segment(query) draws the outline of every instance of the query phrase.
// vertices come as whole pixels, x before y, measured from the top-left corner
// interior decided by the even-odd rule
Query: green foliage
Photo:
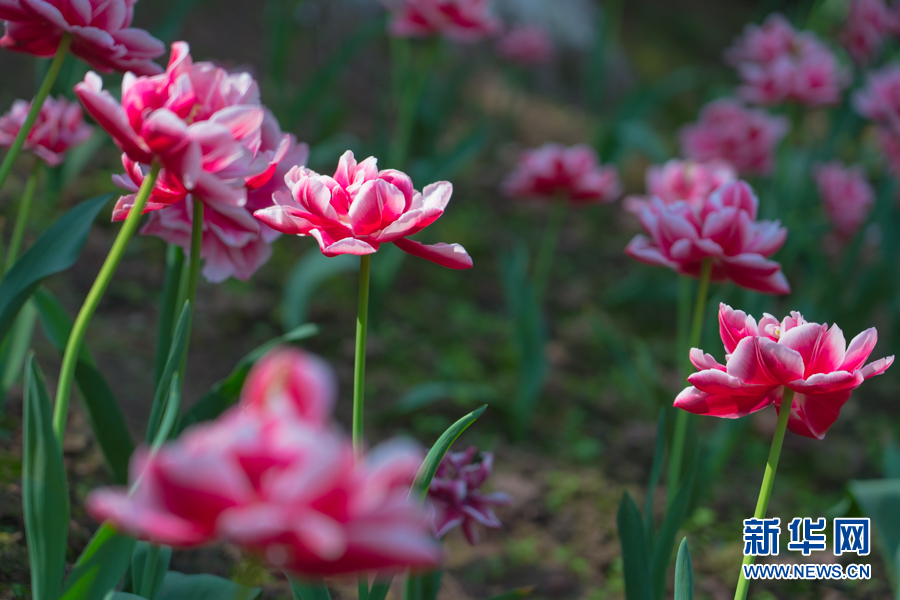
[[[115,589],[131,563],[130,559],[135,542],[132,538],[117,534],[111,525],[103,524],[97,531],[77,561],[73,570],[66,579],[61,600],[103,600],[111,590]]]
[[[628,492],[624,492],[619,508],[617,518],[617,523],[622,551],[624,575],[627,600],[654,600],[649,557],[650,553],[646,543],[646,535],[639,510]]]
[[[22,494],[25,525],[31,569],[32,597],[36,600],[57,600],[62,589],[65,562],[70,509],[67,480],[61,450],[52,429],[52,410],[42,374],[32,354],[26,360],[24,404]]]
[[[260,597],[263,591],[259,588],[243,586],[223,578],[205,574],[195,575],[188,575],[172,571],[169,571],[166,575],[158,594],[155,600],[254,600]]]
[[[900,587],[898,567],[900,563],[900,512],[896,509],[900,503],[900,479],[883,479],[866,481],[852,481],[848,486],[849,492],[863,514],[871,519],[873,536],[882,554],[896,593],[900,597]]]
[[[424,500],[433,478],[445,454],[456,439],[486,410],[487,406],[485,405],[461,418],[443,433],[429,451],[418,472],[412,485],[411,495],[415,495]]]
[[[678,551],[676,562],[675,587],[674,600],[693,600],[694,596],[694,591],[693,570],[691,557],[686,538],[683,538]]]
[[[191,315],[190,301],[185,301],[174,331],[169,352],[156,389],[148,423],[145,442],[150,443],[155,440],[166,409],[166,401],[179,366],[182,363],[190,331]]]
[[[333,257],[328,257],[322,254],[318,248],[313,248],[298,259],[288,276],[282,293],[281,312],[282,323],[285,331],[290,331],[305,323],[310,301],[323,282],[330,278],[346,272],[356,272],[359,268],[359,258],[352,255],[341,255]]]
[[[313,581],[289,578],[291,590],[294,600],[331,600],[330,594],[323,581]]]
[[[171,559],[172,549],[166,546],[160,546],[139,540],[134,546],[131,556],[131,577],[133,590],[140,596],[149,600],[156,600],[160,593],[165,581],[168,577],[168,569]]]
[[[25,357],[30,347],[35,323],[37,318],[37,311],[32,303],[28,302],[21,309],[8,336],[0,347],[0,365],[2,365],[2,376],[0,376],[0,408],[9,390],[22,372]]]

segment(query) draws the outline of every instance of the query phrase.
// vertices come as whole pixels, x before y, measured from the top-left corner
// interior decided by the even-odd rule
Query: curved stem
[[[364,402],[366,346],[370,272],[370,255],[362,255],[360,262],[358,310],[357,322],[354,373],[353,414],[352,427],[352,435],[353,445],[358,455],[362,452],[363,436],[363,416]]]
[[[17,260],[29,214],[31,205],[35,192],[42,164],[41,159],[36,159],[34,166],[28,179],[17,211],[16,221],[8,250],[5,259],[4,269],[3,273],[6,274],[10,270]]]
[[[761,487],[754,515],[754,519],[761,519],[765,517],[773,486],[787,425],[791,411],[794,394],[793,390],[785,388],[781,404],[775,432],[771,446]],[[743,558],[734,600],[746,600],[749,586],[749,580],[744,577],[743,566],[752,564],[754,558],[751,554]]]
[[[551,214],[543,235],[534,266],[534,286],[536,299],[540,307],[547,286],[554,257],[567,211],[566,201],[561,198],[556,198],[553,203]]]
[[[72,34],[64,33],[60,41],[58,48],[31,106],[30,110],[17,135],[9,149],[0,167],[0,188],[1,190],[23,145],[28,136],[39,113],[59,73],[72,41]]]
[[[53,419],[53,428],[61,448],[63,440],[67,417],[69,399],[76,366],[85,334],[90,321],[121,260],[127,245],[137,228],[144,208],[157,179],[160,168],[158,164],[154,163],[149,174],[145,178],[137,194],[131,210],[120,230],[112,247],[75,321],[66,346],[58,383]]]
[[[667,493],[668,504],[671,505],[678,491],[678,484],[680,479],[688,425],[690,416],[688,412],[681,410],[677,410],[676,419],[668,476]],[[705,259],[702,265],[696,299],[694,307],[689,342],[689,348],[699,347],[702,334],[704,315],[706,308],[712,264],[710,259]]]

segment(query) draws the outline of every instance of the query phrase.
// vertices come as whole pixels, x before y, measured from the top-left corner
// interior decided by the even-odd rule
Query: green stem
[[[90,321],[121,260],[127,246],[138,226],[144,208],[157,179],[160,168],[155,162],[136,196],[133,207],[121,228],[111,249],[75,321],[65,349],[58,384],[53,419],[53,430],[62,447],[67,417],[69,399],[76,366],[85,334]]]
[[[64,32],[55,55],[36,95],[32,102],[29,112],[10,148],[0,166],[0,188],[1,190],[12,169],[13,164],[23,146],[58,75],[68,51],[72,41],[72,35]]]
[[[551,214],[543,235],[534,266],[534,282],[535,296],[540,306],[547,286],[554,257],[567,212],[566,200],[557,197],[553,203]]]
[[[182,270],[184,276],[179,294],[179,300],[175,311],[179,315],[186,301],[190,301],[190,312],[187,335],[183,354],[178,372],[179,378],[183,385],[190,339],[191,325],[196,302],[196,294],[199,276],[202,245],[204,210],[204,203],[195,196],[192,201],[192,228],[191,243],[187,270]]]
[[[22,241],[37,183],[42,164],[41,159],[36,159],[32,170],[25,187],[17,212],[16,220],[8,251],[5,258],[4,273],[8,273],[17,260],[18,254]]]
[[[391,51],[394,73],[393,78],[398,107],[396,122],[388,153],[388,166],[397,169],[405,168],[414,127],[418,105],[439,50],[439,39],[432,40],[424,53],[419,65],[415,65],[412,44],[409,39],[393,38],[391,42]]]
[[[688,412],[679,409],[676,413],[676,419],[668,477],[667,494],[668,505],[671,505],[678,491],[688,427],[690,417]],[[705,259],[701,267],[698,289],[694,308],[689,341],[689,348],[699,347],[703,328],[704,315],[706,308],[712,264],[711,259]]]
[[[352,439],[354,448],[357,454],[362,453],[363,437],[363,430],[366,346],[368,311],[370,271],[370,255],[362,255],[360,262],[358,310],[357,322],[354,373],[353,412],[352,429]]]
[[[761,487],[754,515],[754,519],[761,519],[765,517],[772,490],[788,422],[791,411],[794,394],[793,390],[785,388],[781,404],[775,432],[771,446]],[[750,556],[744,556],[735,595],[735,600],[746,600],[750,581],[744,577],[743,566],[752,564],[754,557]]]

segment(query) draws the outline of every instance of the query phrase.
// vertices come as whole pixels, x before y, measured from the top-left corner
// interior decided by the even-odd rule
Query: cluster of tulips
[[[166,48],[145,31],[131,27],[136,0],[0,0],[4,48],[54,59],[33,102],[18,101],[0,120],[0,144],[10,147],[0,169],[1,188],[22,148],[37,157],[16,211],[0,297],[15,297],[21,310],[40,281],[19,295],[15,286],[31,263],[17,261],[42,165],[58,166],[69,150],[94,135],[80,108],[121,148],[123,172],[112,180],[123,191],[111,215],[123,225],[74,323],[67,334],[54,404],[49,403],[34,357],[26,361],[24,507],[35,600],[142,597],[153,600],[166,585],[171,597],[193,597],[204,582],[167,575],[169,547],[190,547],[218,540],[238,545],[289,576],[295,595],[308,600],[328,594],[321,577],[360,573],[360,598],[384,599],[394,574],[405,572],[409,599],[422,598],[441,562],[440,537],[457,526],[476,544],[479,526],[500,528],[494,508],[512,501],[506,494],[479,491],[493,470],[491,453],[447,451],[458,435],[482,413],[476,410],[450,428],[425,457],[413,443],[393,440],[368,450],[364,440],[365,362],[371,256],[385,243],[449,269],[471,269],[474,261],[460,244],[425,244],[412,238],[443,215],[454,189],[443,180],[417,189],[409,175],[346,151],[330,177],[305,167],[310,148],[282,130],[251,75],[192,59],[187,42],[174,42],[165,70],[154,62]],[[678,411],[669,453],[669,490],[689,486],[684,469],[689,413],[736,418],[773,406],[779,418],[755,517],[764,517],[785,431],[822,440],[855,388],[892,366],[893,356],[866,363],[878,340],[873,327],[846,341],[839,326],[811,323],[796,311],[781,320],[766,313],[760,320],[723,304],[718,312],[725,364],[699,349],[710,282],[730,282],[750,291],[785,296],[792,288],[775,256],[789,234],[779,221],[759,219],[760,201],[749,181],[763,181],[777,166],[776,150],[792,129],[792,122],[765,107],[839,105],[854,78],[828,42],[774,14],[761,25],[750,25],[724,56],[742,81],[732,97],[712,101],[680,133],[682,158],[648,168],[645,195],[628,195],[622,205],[643,227],[624,251],[635,260],[699,280],[690,339],[691,384],[673,402]],[[257,357],[233,406],[223,406],[184,431],[178,424],[192,312],[200,273],[211,282],[250,278],[272,255],[272,245],[281,234],[314,238],[324,256],[359,255],[360,269],[351,437],[346,436],[331,418],[337,395],[335,378],[324,359],[283,346]],[[87,510],[102,526],[70,574],[65,578],[66,531],[53,530],[55,506],[69,512],[61,453],[72,387],[83,364],[85,332],[144,213],[142,232],[171,245],[166,279],[172,283],[169,320],[161,329],[163,356],[147,439],[130,457],[128,487],[95,490],[87,499]],[[547,63],[555,53],[549,34],[534,26],[506,27],[490,13],[486,0],[390,0],[388,33],[396,38],[441,36],[462,44],[494,38],[498,56],[523,65]],[[569,207],[612,203],[624,195],[618,173],[586,145],[548,144],[524,153],[501,187],[512,198],[543,198],[562,216]],[[811,172],[834,228],[831,246],[847,245],[866,224],[875,196],[862,167],[829,161]],[[871,72],[852,100],[858,114],[874,123],[889,169],[900,170],[900,65],[890,64]],[[900,12],[878,0],[854,0],[840,39],[860,67],[874,62],[882,45],[900,29]],[[102,75],[92,71],[73,90],[80,104],[47,96],[68,53],[102,73],[124,72],[119,100],[105,89]],[[547,243],[533,268],[538,298],[547,284],[562,217],[548,223]],[[747,597],[742,573],[736,598]],[[402,150],[389,167],[403,167]],[[663,548],[664,572],[672,550]]]

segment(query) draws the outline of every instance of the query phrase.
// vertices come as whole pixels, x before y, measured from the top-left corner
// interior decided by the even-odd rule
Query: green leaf
[[[376,576],[376,580],[373,584],[368,596],[368,600],[385,600],[390,588],[393,577],[382,577]]]
[[[7,393],[22,372],[25,356],[30,347],[35,323],[37,318],[37,311],[32,303],[28,302],[22,308],[17,316],[9,335],[3,342],[2,349],[2,362],[3,370],[0,382],[0,407],[2,405]]]
[[[654,456],[649,479],[648,484],[644,518],[645,522],[644,529],[647,536],[647,547],[652,548],[654,544],[655,530],[653,518],[653,504],[655,492],[660,480],[665,448],[666,409],[662,408],[658,420],[658,424]]]
[[[152,444],[152,449],[155,451],[159,449],[171,435],[175,430],[176,425],[181,409],[181,387],[178,374],[177,372],[172,375],[169,393],[161,423]]]
[[[160,311],[157,330],[157,337],[155,385],[159,386],[170,350],[176,314],[176,306],[184,262],[184,254],[180,247],[171,244],[167,247],[166,262],[166,272],[163,287],[160,298]]]
[[[631,496],[626,491],[622,497],[617,516],[617,522],[622,552],[626,600],[654,600],[653,590],[650,577],[651,573],[649,557],[641,515]]]
[[[156,389],[148,423],[145,442],[149,444],[155,440],[162,420],[168,395],[173,377],[182,362],[190,330],[191,314],[190,301],[185,301],[173,334],[168,356]]]
[[[897,565],[895,561],[900,549],[900,513],[897,509],[900,504],[900,479],[883,480],[851,481],[848,488],[863,515],[870,518],[876,542],[881,550],[885,563],[892,575],[892,580],[896,582],[900,574],[892,569]]]
[[[126,421],[108,383],[97,368],[88,351],[84,343],[76,367],[75,378],[91,427],[115,482],[124,485],[128,478],[128,462],[134,446]],[[64,309],[52,294],[44,288],[39,288],[34,295],[34,302],[38,309],[44,334],[60,353],[64,352],[67,341],[72,328],[72,323]]]
[[[487,404],[492,404],[498,401],[499,394],[491,385],[481,384],[450,382],[426,382],[415,386],[407,391],[397,402],[395,410],[403,414],[410,413],[445,399],[454,399],[463,402],[472,403],[479,402]]]
[[[260,597],[262,593],[261,588],[250,588],[219,577],[205,574],[197,575],[188,575],[177,572],[169,571],[166,575],[161,589],[156,600],[253,600]]]
[[[253,350],[240,360],[228,377],[218,382],[196,403],[188,410],[181,420],[178,430],[183,431],[186,427],[203,421],[215,419],[238,400],[245,379],[250,369],[256,361],[273,348],[280,344],[299,341],[310,337],[318,333],[318,326],[311,324],[300,326],[277,338],[272,339]]]
[[[312,581],[297,579],[289,577],[290,585],[294,600],[331,600],[330,594],[323,581]]]
[[[135,542],[132,538],[117,534],[111,525],[103,524],[97,531],[76,563],[74,568],[66,579],[61,600],[102,600],[118,585],[130,563],[130,558]]]
[[[0,340],[6,336],[21,307],[31,296],[45,278],[69,268],[75,263],[85,243],[92,224],[112,195],[108,194],[81,203],[66,213],[45,231],[43,235],[22,255],[0,282]]]
[[[410,494],[415,495],[424,500],[433,478],[442,459],[453,443],[486,409],[488,405],[484,405],[461,418],[443,433],[429,451],[413,482]]]
[[[405,600],[436,600],[438,594],[440,589],[443,574],[443,570],[436,570],[423,573],[408,573],[405,584],[406,588]]]
[[[523,598],[531,595],[535,591],[535,586],[531,585],[513,589],[491,597],[489,600],[515,600],[519,598]]]
[[[289,273],[282,295],[281,312],[282,321],[285,331],[289,331],[305,323],[311,298],[322,283],[326,280],[343,273],[358,271],[359,267],[359,258],[352,255],[341,255],[333,257],[328,257],[322,254],[318,248],[314,248],[299,258]]]
[[[66,475],[61,450],[52,430],[52,410],[42,374],[31,352],[26,360],[23,417],[23,444],[22,489],[24,519],[31,571],[32,596],[34,600],[56,600],[61,592],[64,574],[70,509]]]
[[[890,439],[885,442],[883,458],[884,479],[900,479],[900,447],[895,440]]]
[[[656,541],[651,552],[650,571],[656,598],[663,598],[665,591],[669,563],[674,549],[677,533],[686,516],[693,492],[697,466],[696,458],[692,462],[671,504],[668,508]]]
[[[104,598],[104,600],[147,600],[140,596],[129,593],[114,591],[110,591]]]
[[[683,538],[678,551],[676,562],[674,600],[693,600],[694,596],[694,583],[692,562],[688,546],[687,539]]]
[[[167,575],[173,549],[167,546],[161,546],[142,541],[138,541],[135,545],[131,557],[131,573],[133,590],[139,595],[150,600],[155,600],[160,593]]]

